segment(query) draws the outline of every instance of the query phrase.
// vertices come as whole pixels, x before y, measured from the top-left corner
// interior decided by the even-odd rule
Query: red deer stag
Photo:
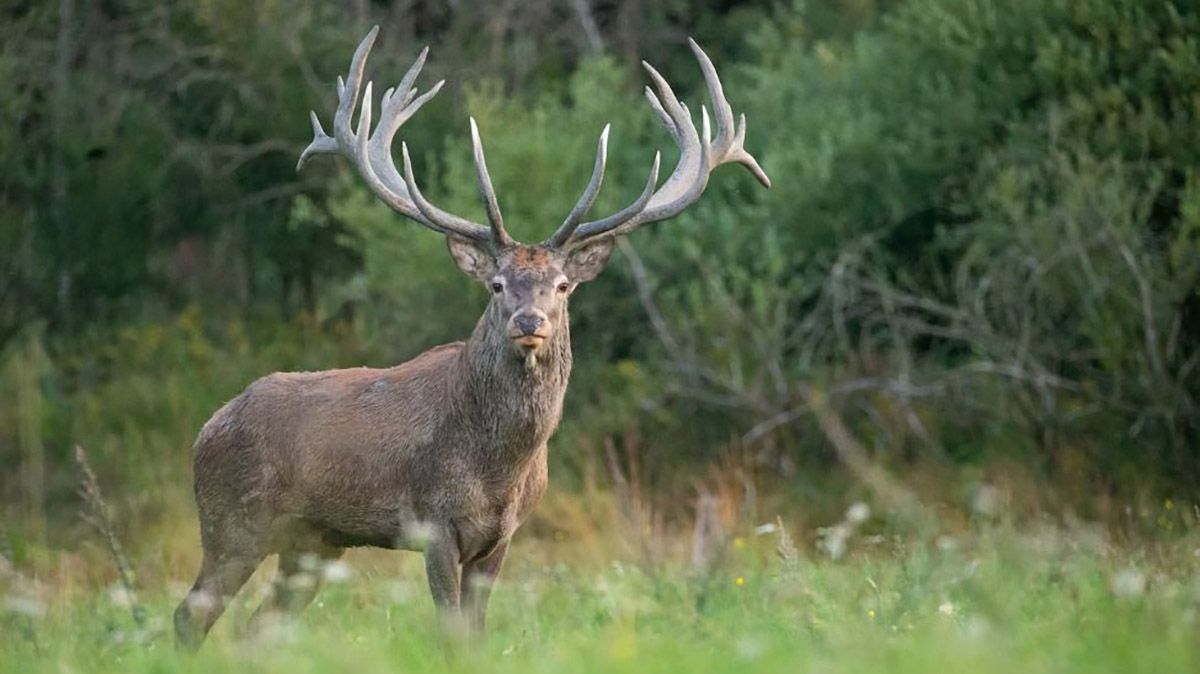
[[[314,139],[299,158],[298,169],[318,153],[345,156],[377,197],[408,218],[446,237],[450,255],[464,273],[488,287],[492,297],[468,340],[436,347],[395,368],[273,374],[259,379],[216,412],[201,430],[194,446],[194,485],[204,555],[197,580],[175,613],[176,636],[183,646],[197,647],[233,596],[268,554],[279,554],[279,570],[272,591],[250,622],[271,611],[298,610],[312,600],[317,584],[290,582],[305,568],[305,559],[334,560],[350,545],[423,551],[430,590],[443,620],[473,634],[482,632],[489,590],[503,563],[511,536],[542,496],[547,484],[547,442],[558,424],[572,363],[567,303],[577,285],[595,278],[610,257],[616,239],[645,224],[673,217],[700,197],[714,168],[729,162],[744,164],[765,187],[770,180],[744,147],[745,116],[737,124],[711,61],[693,41],[690,45],[700,63],[714,109],[717,136],[712,138],[705,108],[701,133],[662,75],[644,63],[654,86],[645,96],[682,152],[675,170],[656,190],[660,155],[655,156],[643,193],[628,207],[602,219],[584,220],[599,191],[605,170],[608,127],[601,134],[592,176],[577,203],[551,237],[533,247],[515,242],[506,232],[474,120],[471,125],[474,159],[489,226],[448,213],[427,201],[417,186],[406,146],[402,142],[403,175],[396,168],[390,146],[400,126],[440,89],[442,81],[420,96],[413,85],[428,52],[424,50],[399,84],[383,93],[379,121],[372,132],[372,84],[362,85],[366,59],[379,31],[376,26],[356,48],[346,80],[337,82],[338,104],[331,138],[312,113]],[[357,128],[350,124],[362,92]]]

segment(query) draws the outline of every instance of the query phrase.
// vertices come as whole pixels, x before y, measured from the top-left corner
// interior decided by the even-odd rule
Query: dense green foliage
[[[371,67],[376,80],[394,80],[425,41],[434,45],[426,84],[446,75],[453,85],[404,128],[428,192],[449,210],[480,218],[465,129],[467,113],[479,118],[506,217],[518,238],[537,241],[555,226],[587,179],[596,132],[613,122],[609,177],[596,211],[612,211],[638,190],[653,150],[668,141],[638,97],[637,57],[651,58],[693,99],[700,79],[681,38],[692,31],[716,58],[734,106],[750,118],[748,145],[776,180],[768,193],[735,167],[719,170],[702,202],[680,219],[635,234],[611,268],[572,302],[577,368],[553,459],[556,483],[570,491],[591,486],[608,468],[605,443],[637,448],[637,469],[658,508],[685,517],[677,497],[692,485],[752,484],[787,497],[821,493],[816,475],[840,460],[858,478],[862,468],[809,413],[815,398],[853,430],[875,464],[947,472],[951,491],[1014,474],[1054,479],[1061,486],[1037,505],[1066,505],[1100,517],[1116,517],[1114,504],[1143,493],[1194,495],[1200,460],[1200,97],[1200,12],[1192,3],[1157,0],[919,0],[879,3],[589,3],[599,33],[585,41],[577,12],[535,3],[490,14],[383,3],[199,2],[184,8],[131,0],[74,7],[74,2],[7,4],[0,64],[5,95],[0,133],[0,328],[5,360],[0,395],[0,459],[8,466],[0,485],[13,530],[40,539],[49,520],[66,522],[74,508],[70,448],[87,444],[130,521],[164,522],[187,507],[188,445],[205,416],[257,376],[275,370],[395,363],[468,331],[485,299],[448,261],[442,240],[376,204],[344,165],[326,158],[297,176],[294,159],[308,140],[307,107],[329,117],[335,78],[370,20],[385,24]]]

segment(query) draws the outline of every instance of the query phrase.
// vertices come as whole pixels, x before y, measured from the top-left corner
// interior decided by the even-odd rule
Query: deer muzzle
[[[545,316],[542,312],[525,311],[517,314],[510,320],[509,331],[510,337],[519,345],[525,348],[538,348],[549,336],[549,323]]]

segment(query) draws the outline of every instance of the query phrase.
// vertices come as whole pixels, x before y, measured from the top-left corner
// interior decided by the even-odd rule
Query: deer
[[[658,184],[661,151],[655,154],[644,189],[630,205],[606,217],[586,220],[604,179],[610,124],[601,132],[592,174],[577,202],[551,236],[535,246],[516,242],[506,231],[475,120],[469,119],[474,160],[487,226],[444,211],[428,201],[417,186],[406,142],[401,142],[402,175],[395,164],[391,145],[400,127],[441,89],[444,79],[419,96],[414,85],[429,51],[426,46],[397,85],[384,92],[373,132],[372,82],[363,83],[366,62],[380,29],[376,25],[356,47],[346,79],[339,77],[332,136],[326,134],[315,112],[310,113],[314,138],[298,158],[298,172],[317,154],[339,155],[350,163],[374,195],[399,214],[445,237],[451,258],[465,275],[484,285],[491,297],[468,339],[431,348],[399,366],[271,374],[258,379],[214,413],[200,431],[193,447],[193,482],[203,556],[197,579],[173,615],[177,642],[186,649],[198,648],[228,603],[267,556],[278,555],[278,570],[266,598],[249,619],[251,631],[267,616],[297,612],[314,599],[320,576],[296,583],[317,562],[337,561],[347,547],[366,546],[422,552],[432,600],[447,631],[482,636],[489,596],[514,534],[548,488],[547,445],[559,422],[573,362],[567,300],[580,284],[593,280],[610,259],[616,240],[644,225],[674,217],[701,196],[715,167],[728,163],[742,164],[767,188],[771,180],[744,146],[745,115],[736,122],[712,61],[693,39],[688,42],[701,68],[715,115],[715,139],[707,108],[702,106],[702,132],[659,71],[642,62],[655,88],[644,88],[650,106],[680,150],[679,162],[664,183]],[[350,123],[359,106],[357,127]]]

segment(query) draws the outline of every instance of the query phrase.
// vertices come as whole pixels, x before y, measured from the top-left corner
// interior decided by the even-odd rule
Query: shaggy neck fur
[[[463,362],[467,378],[467,396],[471,418],[482,435],[477,451],[492,459],[515,467],[521,465],[547,440],[558,424],[572,364],[569,319],[565,306],[553,328],[552,336],[542,345],[532,363],[513,348],[498,307],[490,303],[463,349]]]

